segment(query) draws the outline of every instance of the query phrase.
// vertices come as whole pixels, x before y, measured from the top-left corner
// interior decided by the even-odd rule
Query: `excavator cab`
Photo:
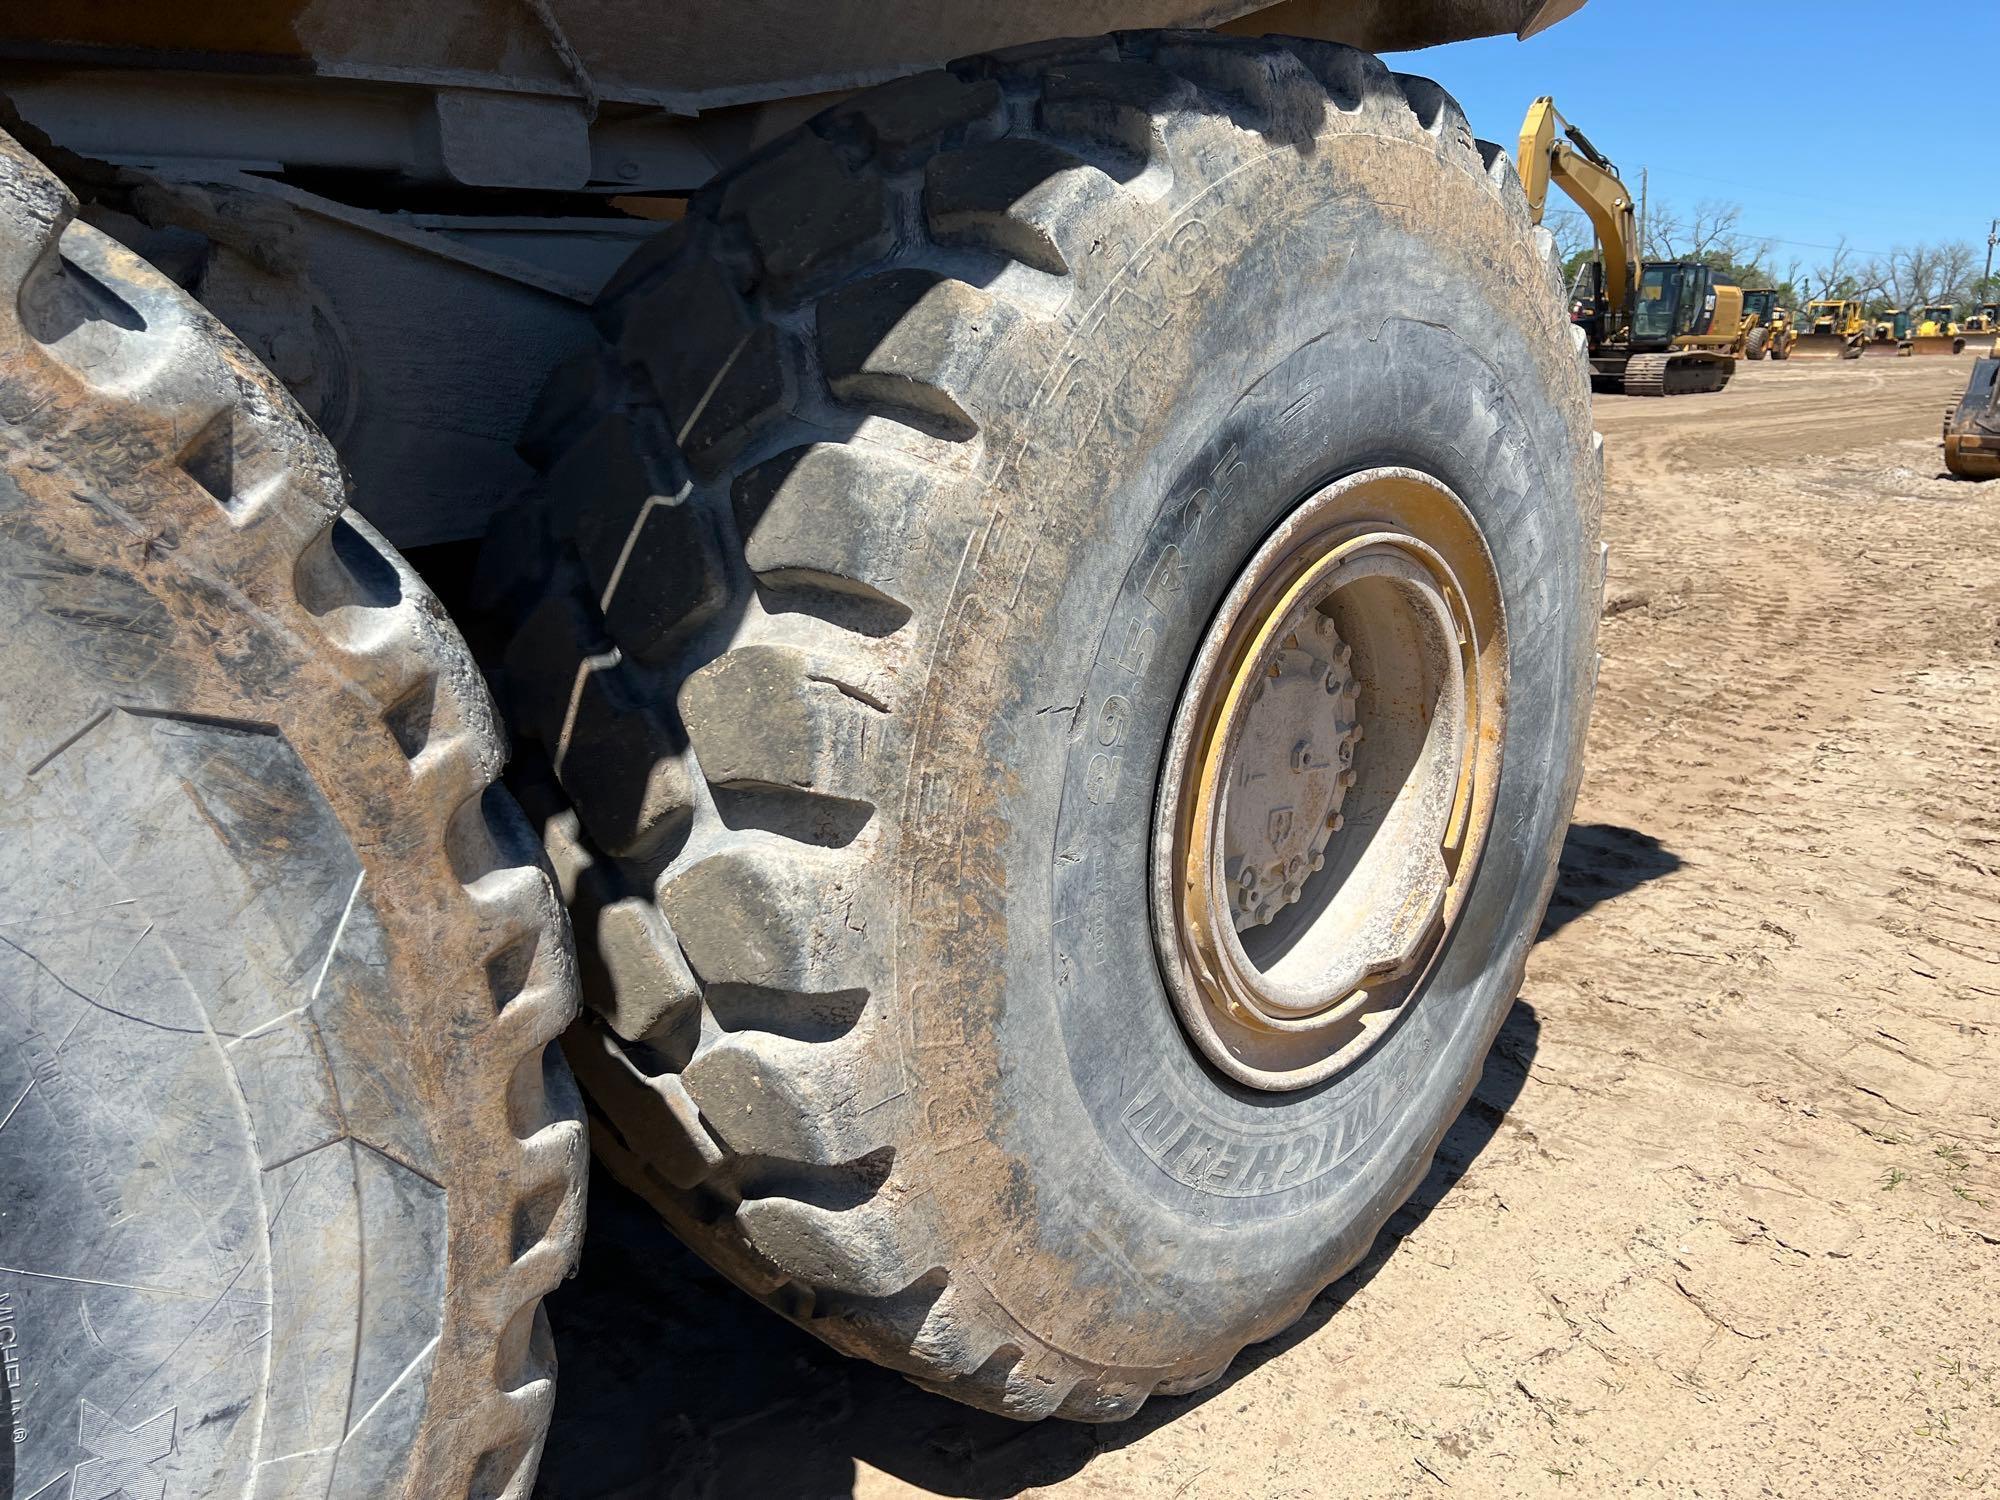
[[[1636,352],[1668,348],[1677,338],[1711,334],[1716,306],[1718,282],[1713,268],[1698,262],[1649,262],[1643,266],[1631,320],[1631,349]]]

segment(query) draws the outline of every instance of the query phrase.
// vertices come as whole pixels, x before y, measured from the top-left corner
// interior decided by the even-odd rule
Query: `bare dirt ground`
[[[550,1300],[564,1369],[541,1496],[1351,1496],[1452,1495],[1905,1496],[2000,1493],[2000,488],[1940,479],[1939,417],[1969,364],[1941,358],[1869,365],[1751,365],[1718,397],[1598,402],[1609,458],[1610,587],[1590,766],[1544,939],[1479,1089],[1423,1187],[1361,1268],[1325,1293],[1304,1321],[1196,1397],[1156,1401],[1121,1427],[1021,1426],[972,1413],[846,1361],[739,1297],[652,1227],[643,1211],[600,1176],[584,1276]]]

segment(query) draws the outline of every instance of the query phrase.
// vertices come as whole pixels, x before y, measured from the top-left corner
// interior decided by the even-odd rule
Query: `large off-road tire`
[[[1759,360],[1765,357],[1770,342],[1771,332],[1768,326],[1759,326],[1751,330],[1746,339],[1744,357],[1750,360]]]
[[[73,200],[36,162],[0,136],[0,1367],[0,1493],[12,1496],[525,1497],[553,1398],[553,1357],[540,1301],[573,1264],[581,1228],[585,1144],[580,1106],[554,1041],[574,1011],[574,964],[558,899],[521,813],[495,785],[505,745],[477,671],[431,593],[344,504],[336,458],[276,380],[174,284],[98,231],[70,222]]]
[[[1589,419],[1587,368],[1548,236],[1531,227],[1506,151],[1476,141],[1444,92],[1336,44],[1143,33],[981,57],[857,96],[714,183],[606,291],[604,353],[557,378],[524,445],[547,478],[494,532],[482,568],[485,607],[520,624],[505,654],[503,704],[553,772],[541,814],[578,918],[587,1000],[602,1017],[569,1040],[601,1156],[717,1267],[824,1338],[973,1404],[1023,1417],[1114,1418],[1217,1377],[1242,1346],[1280,1330],[1357,1258],[1424,1173],[1513,997],[1551,883],[1577,780],[1595,661],[1601,466]],[[1230,586],[1281,518],[1342,476],[1409,499],[1442,480],[1489,549],[1509,647],[1485,636],[1485,689],[1505,711],[1504,769],[1481,785],[1492,832],[1437,961],[1355,1063],[1236,1058],[1176,999],[1151,906],[1156,784],[1195,651]]]

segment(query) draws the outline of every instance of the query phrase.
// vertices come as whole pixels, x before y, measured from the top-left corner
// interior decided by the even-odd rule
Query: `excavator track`
[[[1948,470],[1959,478],[1973,480],[2000,478],[2000,358],[1981,358],[1974,364],[1965,393],[1957,405],[1947,411],[1943,432],[1944,457]]]
[[[1622,379],[1622,390],[1625,395],[1654,397],[1718,392],[1726,386],[1733,373],[1734,359],[1701,351],[1678,351],[1665,353],[1635,355],[1626,364]]]

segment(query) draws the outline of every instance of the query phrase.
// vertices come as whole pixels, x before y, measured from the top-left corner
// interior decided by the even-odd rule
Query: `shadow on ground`
[[[1652,836],[1624,826],[1604,824],[1572,824],[1565,838],[1557,880],[1538,938],[1544,940],[1593,908],[1681,868],[1684,861]]]
[[[1518,1000],[1507,1017],[1469,1103],[1446,1135],[1429,1174],[1356,1269],[1327,1289],[1289,1331],[1241,1355],[1221,1382],[1193,1396],[1154,1399],[1130,1422],[1099,1427],[1056,1421],[1029,1426],[970,1410],[920,1391],[897,1376],[840,1356],[744,1296],[680,1246],[644,1205],[598,1169],[591,1182],[590,1225],[581,1271],[547,1302],[561,1362],[558,1399],[535,1494],[542,1500],[736,1500],[800,1500],[851,1495],[858,1460],[924,1488],[955,1497],[1001,1497],[1072,1475],[1100,1451],[1116,1450],[1206,1401],[1225,1399],[1236,1381],[1316,1332],[1374,1277],[1395,1249],[1464,1175],[1491,1139],[1523,1087],[1541,1029],[1533,1007]]]
[[[1100,1427],[1053,1421],[1029,1427],[960,1407],[870,1366],[843,1358],[744,1296],[684,1249],[641,1202],[597,1170],[591,1183],[590,1226],[581,1273],[548,1300],[562,1368],[558,1398],[536,1494],[542,1500],[733,1500],[736,1496],[790,1500],[851,1495],[859,1461],[935,1492],[962,1497],[1002,1497],[1072,1475],[1099,1452],[1116,1450],[1207,1401],[1225,1399],[1235,1382],[1316,1332],[1371,1280],[1395,1250],[1472,1166],[1519,1095],[1537,1047],[1540,1025],[1532,1006],[1517,1000],[1505,1021],[1468,1104],[1447,1134],[1429,1174],[1357,1268],[1325,1291],[1292,1329],[1241,1356],[1221,1382],[1193,1396],[1155,1399],[1128,1423]],[[1650,836],[1627,827],[1572,825],[1541,937],[1547,937],[1596,906],[1682,867],[1681,859]]]

